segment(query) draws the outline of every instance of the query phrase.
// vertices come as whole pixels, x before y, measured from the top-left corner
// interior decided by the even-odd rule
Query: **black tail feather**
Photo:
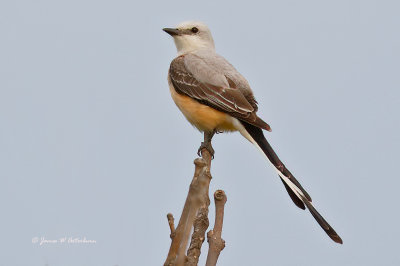
[[[342,244],[343,242],[339,235],[335,231],[318,212],[311,203],[311,198],[309,195],[280,160],[266,139],[261,129],[245,122],[241,121],[242,124],[246,130],[253,139],[262,150],[267,157],[276,168],[279,171],[286,177],[301,191],[303,195],[297,191],[293,191],[287,183],[280,177],[289,195],[296,206],[304,210],[306,205],[312,215],[318,223],[327,234],[334,242]]]
[[[244,126],[246,130],[257,143],[274,166],[285,176],[289,178],[292,182],[294,184],[298,187],[307,199],[311,202],[312,200],[308,193],[305,190],[297,180],[290,172],[281,161],[268,142],[265,137],[261,129],[245,122],[241,121],[242,125]],[[297,206],[296,202],[295,203]]]
[[[295,194],[285,182],[281,177],[280,178],[286,189],[290,197],[296,206],[304,210],[305,210],[305,206],[302,200],[298,198]]]
[[[338,243],[343,244],[343,242],[339,235],[335,232],[335,231],[328,223],[319,213],[313,206],[312,204],[305,199],[303,199],[303,200],[311,214],[326,233],[334,242]]]

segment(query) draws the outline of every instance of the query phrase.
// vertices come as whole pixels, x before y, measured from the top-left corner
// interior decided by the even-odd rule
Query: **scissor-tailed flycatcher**
[[[252,91],[246,79],[226,60],[215,52],[214,42],[210,31],[206,25],[200,22],[182,22],[175,28],[162,29],[173,37],[179,54],[171,63],[168,76],[168,81],[172,98],[189,122],[204,133],[204,141],[200,149],[205,147],[213,154],[214,152],[211,145],[211,140],[215,132],[224,131],[238,131],[264,154],[274,166],[288,193],[295,205],[304,210],[306,206],[312,215],[332,240],[338,243],[343,243],[341,238],[312,205],[310,196],[280,160],[264,136],[262,129],[271,131],[270,126],[256,115],[258,108]]]

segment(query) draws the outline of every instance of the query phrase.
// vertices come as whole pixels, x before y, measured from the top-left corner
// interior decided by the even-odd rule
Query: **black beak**
[[[170,35],[173,36],[180,35],[180,31],[178,29],[174,28],[163,28],[163,32],[164,31]]]

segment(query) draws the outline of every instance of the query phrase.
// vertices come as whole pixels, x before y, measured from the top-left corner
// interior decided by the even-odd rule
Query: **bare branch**
[[[175,234],[174,218],[172,214],[170,213],[168,213],[167,216],[168,222],[170,229],[171,232],[170,237],[172,239],[174,238]]]
[[[192,234],[192,237],[190,245],[187,252],[187,260],[185,264],[185,266],[195,266],[199,263],[198,262],[201,252],[201,247],[205,239],[205,233],[209,225],[208,212],[208,207],[209,203],[207,205],[201,208],[200,209],[194,223],[194,230]]]
[[[223,222],[224,212],[224,207],[227,200],[226,193],[222,190],[217,190],[214,194],[214,198],[216,209],[216,213],[215,220],[214,229],[208,232],[207,237],[209,245],[209,249],[206,264],[206,266],[215,266],[221,251],[225,248],[225,241],[221,238]]]
[[[210,182],[208,182],[207,187],[206,200],[205,204],[200,209],[195,220],[194,225],[194,230],[192,236],[191,242],[187,252],[187,260],[184,266],[197,266],[198,262],[201,252],[201,247],[205,239],[205,233],[209,225],[208,212],[208,207],[210,203],[209,196],[209,188]],[[201,154],[202,158],[206,160],[208,168],[206,169],[210,172],[212,156],[207,149],[202,149]]]
[[[181,216],[173,238],[171,244],[169,252],[166,260],[164,266],[174,265],[179,266],[184,265],[186,258],[185,252],[186,250],[190,234],[195,218],[198,213],[200,208],[209,205],[209,199],[208,195],[211,178],[210,170],[211,156],[206,149],[202,149],[201,154],[203,158],[197,158],[194,160],[195,168],[194,176],[190,185],[189,190]]]

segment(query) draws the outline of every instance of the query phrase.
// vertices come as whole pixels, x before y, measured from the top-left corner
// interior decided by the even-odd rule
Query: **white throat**
[[[185,54],[196,50],[202,49],[206,49],[210,50],[215,51],[215,47],[212,38],[210,39],[202,39],[197,36],[190,35],[186,35],[184,36],[178,36],[174,37],[174,41],[179,55]]]

